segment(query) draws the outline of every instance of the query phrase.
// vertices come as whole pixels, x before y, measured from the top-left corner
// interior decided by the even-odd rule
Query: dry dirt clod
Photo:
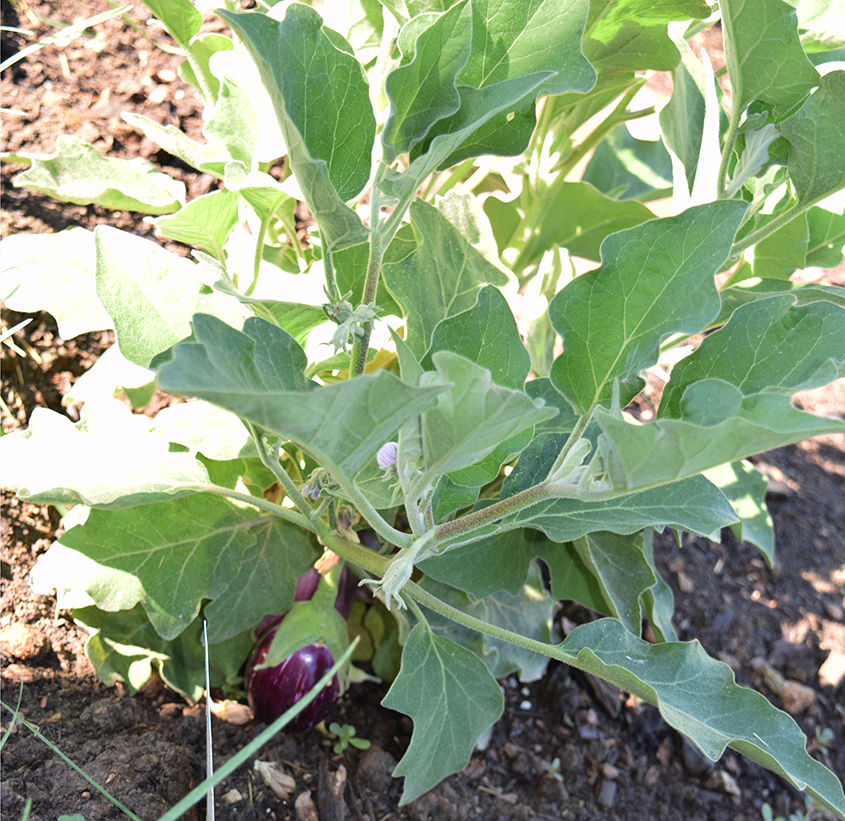
[[[17,622],[6,626],[0,630],[0,651],[20,660],[33,660],[50,649],[50,643],[46,636],[36,628],[30,625]]]

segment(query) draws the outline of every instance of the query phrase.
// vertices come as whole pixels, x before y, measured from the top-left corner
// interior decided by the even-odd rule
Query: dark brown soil
[[[654,709],[555,663],[543,681],[527,686],[505,679],[506,710],[484,751],[476,751],[466,769],[405,808],[397,807],[402,784],[389,776],[409,741],[410,721],[378,706],[383,693],[376,685],[353,686],[333,716],[373,742],[372,750],[335,755],[318,731],[277,737],[258,757],[281,765],[296,781],[289,799],[276,796],[249,763],[217,789],[218,819],[349,819],[373,821],[568,819],[575,821],[759,821],[764,800],[783,816],[804,808],[803,799],[779,778],[731,752],[713,767],[664,723]],[[830,437],[763,454],[757,463],[773,480],[767,499],[777,530],[777,567],[770,571],[756,550],[726,532],[720,545],[688,535],[680,547],[669,533],[657,537],[658,567],[676,594],[676,623],[681,639],[699,639],[710,654],[731,664],[740,683],[761,691],[780,707],[764,665],[810,688],[815,700],[795,717],[810,740],[811,753],[835,772],[845,774],[845,686],[820,682],[819,668],[832,654],[845,652],[845,437]],[[132,699],[119,687],[108,689],[97,680],[82,651],[85,633],[55,608],[55,600],[34,595],[26,581],[33,564],[57,535],[58,513],[2,495],[3,701],[20,704],[22,713],[98,782],[144,819],[156,819],[202,778],[205,752],[204,706],[190,706],[156,679]],[[141,137],[119,119],[120,111],[140,112],[198,135],[200,105],[192,90],[173,77],[180,59],[161,50],[117,18],[98,27],[98,39],[44,48],[2,74],[3,106],[23,113],[3,116],[3,150],[50,152],[59,133],[73,134],[116,156],[149,158],[187,184],[190,198],[206,192],[212,184]],[[51,316],[39,315],[18,334],[25,356],[3,347],[3,432],[22,428],[37,405],[73,415],[60,399],[112,341],[110,332],[61,340]],[[7,818],[20,818],[27,798],[32,799],[31,821],[79,813],[90,821],[122,815],[42,743],[18,726],[3,747],[0,807]],[[109,224],[151,237],[151,227],[135,215],[62,204],[11,186],[16,168],[4,165],[1,234]],[[48,33],[34,13],[69,21],[105,10],[98,1],[8,3],[2,0],[3,24]],[[223,762],[263,729],[255,723],[240,726],[213,719],[215,764]],[[800,398],[805,406],[820,413],[845,413],[845,385],[841,382]],[[560,624],[588,620],[594,616],[572,603],[561,603]],[[4,58],[27,42],[19,35],[3,33]],[[827,273],[828,281],[845,285],[841,269]],[[135,2],[134,19],[145,21],[144,7]],[[4,312],[4,328],[23,317]],[[826,729],[833,735],[823,743],[815,739]],[[309,791],[315,810],[299,797]],[[205,817],[204,803],[190,817]]]

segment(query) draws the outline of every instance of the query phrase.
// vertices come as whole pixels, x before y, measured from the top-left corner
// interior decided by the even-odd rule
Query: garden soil
[[[577,821],[759,821],[764,801],[783,817],[805,808],[801,796],[779,778],[731,751],[713,765],[665,724],[656,710],[599,681],[553,662],[545,679],[529,685],[503,679],[507,707],[484,749],[475,751],[465,769],[407,806],[399,806],[402,782],[389,776],[410,741],[411,721],[378,705],[384,689],[374,684],[352,686],[332,717],[372,742],[370,750],[336,754],[318,729],[295,735],[279,734],[257,757],[294,780],[289,794],[268,784],[252,760],[217,788],[216,815],[220,821],[261,819],[315,821],[441,821],[559,819]],[[721,544],[685,535],[680,545],[669,532],[655,537],[658,568],[676,595],[676,630],[731,666],[739,682],[793,713],[809,740],[811,754],[841,776],[845,771],[845,436],[824,438],[762,454],[755,462],[772,479],[766,499],[777,534],[777,563],[770,569],[756,549],[725,531]],[[205,753],[204,704],[190,705],[156,678],[132,698],[121,685],[109,688],[98,681],[82,650],[86,635],[50,598],[33,594],[27,581],[32,567],[61,530],[57,512],[4,495],[2,528],[2,700],[13,704],[73,761],[145,821],[156,819],[203,778]],[[186,184],[191,198],[210,191],[214,183],[166,154],[119,119],[122,111],[141,113],[199,137],[201,104],[176,75],[179,58],[156,47],[148,38],[167,40],[163,31],[146,28],[144,7],[135,2],[136,31],[118,17],[97,27],[96,34],[35,52],[2,73],[3,135],[3,151],[51,152],[59,134],[72,134],[112,156],[149,159]],[[3,433],[21,429],[39,405],[78,419],[78,407],[62,405],[62,396],[114,340],[108,331],[62,340],[51,317],[41,314],[17,334],[18,353],[3,345]],[[49,821],[78,812],[86,821],[121,818],[121,813],[26,729],[16,725],[3,746],[0,806],[4,819],[19,819],[31,800],[30,821]],[[111,225],[152,238],[151,226],[136,215],[57,203],[13,186],[16,166],[2,165],[2,234],[57,231],[72,226]],[[2,24],[48,34],[45,17],[68,22],[106,10],[97,0],[3,2]],[[218,767],[264,728],[255,722],[238,724],[212,719],[214,761]],[[845,384],[798,396],[799,403],[818,414],[845,413]],[[560,634],[597,615],[563,601],[555,625]],[[3,58],[33,41],[3,32]],[[818,273],[822,281],[845,285],[843,268]],[[5,311],[4,330],[26,317]],[[186,817],[205,818],[204,801]],[[3,731],[11,725],[10,714],[2,712]]]

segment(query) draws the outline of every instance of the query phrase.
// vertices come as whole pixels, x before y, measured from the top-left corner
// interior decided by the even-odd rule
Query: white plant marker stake
[[[210,683],[209,660],[207,632],[207,622],[203,620],[203,635],[205,670],[206,712],[206,718],[207,778],[211,778],[213,774],[213,753],[212,740]],[[214,789],[211,785],[207,792],[206,800],[207,808],[207,821],[215,821],[214,802]]]

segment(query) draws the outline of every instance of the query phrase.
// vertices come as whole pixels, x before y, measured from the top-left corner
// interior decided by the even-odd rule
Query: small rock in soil
[[[827,658],[820,668],[818,676],[820,684],[827,686],[837,687],[845,675],[845,654],[835,651],[831,651]]]
[[[9,655],[20,660],[31,660],[35,659],[50,648],[50,642],[43,633],[31,625],[19,623],[14,623],[0,629],[0,650]]]
[[[359,781],[374,792],[381,794],[386,794],[394,784],[392,773],[397,763],[396,759],[388,752],[377,746],[372,746],[362,756],[358,765],[356,774]]]

